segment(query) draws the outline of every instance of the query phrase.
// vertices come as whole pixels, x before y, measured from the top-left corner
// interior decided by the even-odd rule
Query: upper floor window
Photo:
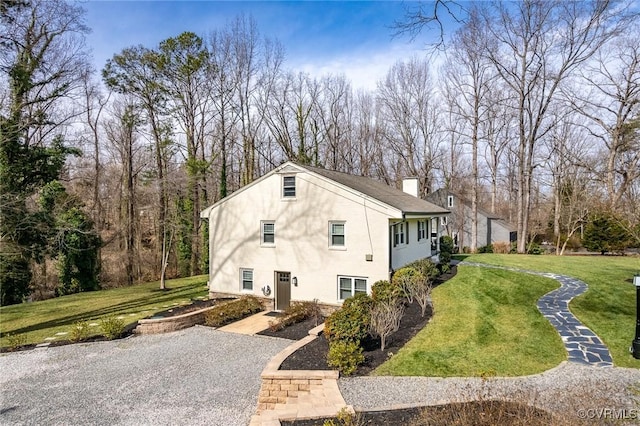
[[[271,246],[275,245],[275,221],[261,221],[261,245]]]
[[[286,198],[295,198],[296,196],[296,183],[295,176],[283,176],[283,197]]]
[[[329,239],[330,247],[345,247],[345,222],[329,222]]]
[[[418,237],[418,241],[426,240],[428,232],[427,221],[428,220],[419,220],[417,224],[418,229],[417,233]]]
[[[451,195],[450,194],[447,198],[447,204],[448,208],[454,207],[453,206],[453,201],[454,197]]]
[[[394,247],[398,245],[402,245],[405,244],[405,226],[404,222],[402,222],[394,225],[393,224],[394,240]]]

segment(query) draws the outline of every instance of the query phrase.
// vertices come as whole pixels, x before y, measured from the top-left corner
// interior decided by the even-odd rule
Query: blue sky
[[[328,73],[344,73],[356,88],[373,88],[377,80],[383,77],[390,66],[397,60],[425,54],[425,44],[430,41],[426,33],[413,43],[406,37],[393,38],[391,27],[394,21],[404,16],[405,7],[413,4],[397,1],[262,1],[258,2],[240,1],[151,1],[123,1],[89,0],[83,5],[87,11],[87,22],[92,31],[87,38],[87,43],[93,51],[96,69],[101,70],[107,60],[126,47],[139,44],[149,47],[155,47],[159,41],[179,34],[184,31],[192,31],[204,37],[211,30],[224,28],[226,24],[240,14],[251,15],[256,21],[261,35],[276,38],[283,44],[286,52],[285,67],[306,72],[316,76]]]

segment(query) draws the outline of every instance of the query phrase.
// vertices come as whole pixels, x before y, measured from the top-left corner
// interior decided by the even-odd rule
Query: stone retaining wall
[[[261,388],[258,399],[258,410],[274,410],[277,404],[285,404],[290,401],[288,398],[297,398],[304,394],[310,394],[312,389],[321,387],[325,378],[337,379],[337,372],[327,371],[319,371],[315,372],[305,371],[300,371],[301,374],[289,374],[297,372],[291,371],[283,371],[281,374],[275,375],[270,378],[263,376]]]
[[[163,318],[158,318],[142,319],[138,321],[138,326],[134,329],[134,333],[139,334],[155,334],[171,332],[191,327],[197,324],[204,324],[205,316],[206,312],[216,307],[216,305],[195,311],[175,316]]]

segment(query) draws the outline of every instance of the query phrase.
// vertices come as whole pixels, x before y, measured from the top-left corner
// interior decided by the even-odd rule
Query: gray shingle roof
[[[298,166],[362,193],[400,210],[405,214],[447,214],[449,211],[432,203],[413,196],[374,179],[367,177],[352,175],[345,173],[314,167],[304,165],[296,164]]]

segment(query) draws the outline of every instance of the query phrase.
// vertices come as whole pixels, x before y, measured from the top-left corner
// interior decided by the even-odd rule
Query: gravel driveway
[[[260,374],[269,359],[291,343],[287,340],[268,337],[239,335],[196,326],[182,331],[167,334],[140,336],[117,341],[79,344],[0,355],[0,424],[95,425],[166,425],[247,425],[256,408],[260,382]]]

